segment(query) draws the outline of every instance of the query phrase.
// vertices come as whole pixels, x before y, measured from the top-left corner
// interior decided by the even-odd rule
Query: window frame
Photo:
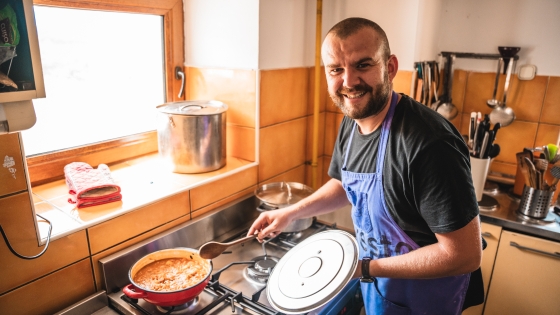
[[[166,98],[167,102],[180,100],[178,94],[181,88],[182,81],[175,76],[175,68],[179,67],[184,73],[184,36],[183,7],[182,0],[93,0],[89,1],[77,0],[34,0],[33,5],[39,5],[79,9],[88,9],[120,12],[153,14],[163,16],[165,74]],[[31,186],[35,186],[64,178],[63,167],[69,163],[77,161],[85,162],[95,167],[101,163],[109,165],[117,163],[157,151],[157,131],[148,132],[75,148],[30,156],[26,158],[29,177]],[[184,99],[184,93],[180,99]]]

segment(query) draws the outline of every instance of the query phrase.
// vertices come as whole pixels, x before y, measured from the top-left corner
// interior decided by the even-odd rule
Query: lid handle
[[[200,105],[196,105],[192,104],[190,105],[185,105],[180,107],[179,110],[180,111],[195,111],[200,110],[206,107],[207,106]]]

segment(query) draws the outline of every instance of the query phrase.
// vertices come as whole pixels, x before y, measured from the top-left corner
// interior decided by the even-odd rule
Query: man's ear
[[[387,67],[388,71],[389,81],[392,82],[394,78],[397,74],[398,70],[398,60],[396,56],[395,55],[391,55],[387,63]]]

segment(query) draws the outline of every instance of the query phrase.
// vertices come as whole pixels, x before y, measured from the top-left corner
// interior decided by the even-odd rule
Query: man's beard
[[[341,110],[343,114],[353,119],[363,119],[380,113],[384,108],[389,98],[391,91],[391,85],[388,80],[388,74],[385,73],[384,78],[384,82],[377,84],[374,92],[374,88],[364,83],[358,85],[351,89],[346,89],[342,88],[334,95],[330,94],[330,96],[336,106]],[[346,106],[344,103],[345,96],[342,94],[346,94],[349,92],[361,92],[370,93],[371,97],[365,106],[358,108],[350,106]]]

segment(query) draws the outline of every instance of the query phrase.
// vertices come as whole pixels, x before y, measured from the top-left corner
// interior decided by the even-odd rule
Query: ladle
[[[257,233],[231,242],[225,243],[221,243],[212,241],[202,245],[199,250],[199,254],[202,258],[207,259],[212,259],[218,256],[224,252],[228,247],[248,241],[256,237]]]
[[[500,104],[500,103],[496,98],[497,91],[499,80],[501,70],[502,60],[504,59],[500,58],[498,60],[498,66],[496,74],[495,82],[494,86],[493,95],[492,99],[488,100],[487,101],[487,105],[492,108],[493,108]]]
[[[442,96],[442,104],[438,106],[436,111],[442,115],[442,116],[448,120],[452,120],[457,116],[458,112],[457,107],[452,103],[451,90],[452,92],[453,70],[453,64],[455,57],[454,53],[447,57],[447,62],[446,71],[447,73],[446,78],[447,78],[444,82],[444,88],[445,90]]]
[[[489,115],[490,120],[492,124],[500,123],[501,127],[507,126],[511,124],[515,118],[514,110],[506,105],[508,89],[510,81],[512,71],[513,63],[513,56],[508,64],[505,83],[503,99],[502,103],[495,107],[494,108]]]

